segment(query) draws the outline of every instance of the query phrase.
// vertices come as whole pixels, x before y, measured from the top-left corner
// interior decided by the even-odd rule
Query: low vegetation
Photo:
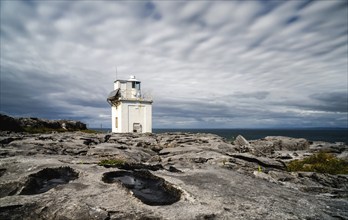
[[[334,174],[348,174],[348,161],[335,157],[334,155],[330,153],[320,152],[321,153],[313,154],[312,156],[305,158],[301,160],[295,160],[288,163],[287,166],[288,171],[292,172],[296,171],[313,172],[323,173]]]
[[[87,129],[85,130],[80,130],[81,132],[93,134],[102,133],[102,132],[94,130]]]
[[[42,127],[34,128],[36,127],[23,127],[24,131],[30,133],[34,134],[37,133],[49,133],[54,131],[57,132],[65,132],[68,131],[62,128],[58,129],[57,129]]]
[[[56,128],[39,127],[23,127],[24,131],[30,133],[34,134],[43,133],[60,132],[65,132],[80,131],[86,133],[90,133],[92,134],[101,133],[98,131],[88,129],[82,130],[67,130],[62,128],[54,129]]]
[[[106,159],[99,162],[98,165],[103,166],[112,166],[116,167],[125,165],[126,161],[125,160],[116,158],[117,159]]]

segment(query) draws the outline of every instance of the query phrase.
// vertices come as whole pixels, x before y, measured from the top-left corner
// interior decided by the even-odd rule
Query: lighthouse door
[[[139,123],[133,123],[133,132],[136,133],[142,133],[142,125]]]

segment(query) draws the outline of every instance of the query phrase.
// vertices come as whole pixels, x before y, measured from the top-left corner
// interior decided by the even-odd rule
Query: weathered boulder
[[[269,156],[273,154],[277,151],[299,151],[308,150],[311,143],[307,140],[302,138],[296,138],[277,136],[268,136],[263,139],[256,140],[250,141],[250,151],[248,151],[257,156]]]
[[[303,138],[296,138],[277,136],[268,136],[264,138],[266,139],[264,140],[272,142],[275,149],[276,150],[289,150],[294,151],[301,150],[305,150],[309,149],[310,143],[309,141]]]
[[[241,146],[250,146],[250,144],[243,136],[239,135],[235,138],[234,143],[234,145]]]

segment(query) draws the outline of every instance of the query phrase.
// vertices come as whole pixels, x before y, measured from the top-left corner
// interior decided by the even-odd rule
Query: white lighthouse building
[[[109,95],[107,99],[108,103],[111,105],[112,113],[112,132],[121,133],[133,132],[137,133],[141,133],[152,132],[152,99],[142,96],[141,91],[141,82],[134,77],[136,76],[130,76],[129,80],[116,80],[114,83],[114,89]]]

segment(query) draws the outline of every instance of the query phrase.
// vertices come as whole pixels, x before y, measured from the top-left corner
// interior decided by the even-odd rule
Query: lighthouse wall
[[[152,107],[151,103],[147,102],[124,101],[118,105],[117,108],[114,105],[112,108],[112,132],[120,133],[133,132],[138,132],[143,133],[152,132]]]

